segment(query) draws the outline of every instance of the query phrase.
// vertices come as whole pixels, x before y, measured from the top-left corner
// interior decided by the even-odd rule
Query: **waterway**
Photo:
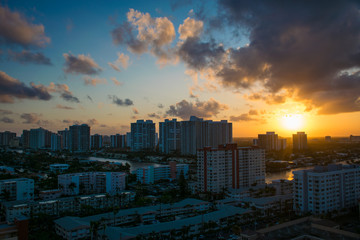
[[[161,164],[148,162],[140,162],[125,160],[112,159],[108,158],[94,157],[89,157],[88,160],[92,161],[109,162],[125,164],[128,163],[130,166],[130,172],[134,171],[139,168],[148,166],[152,166],[156,167],[157,166],[161,166]],[[283,179],[292,180],[293,178],[293,171],[303,170],[310,169],[314,168],[314,166],[307,166],[309,167],[304,167],[291,169],[283,171],[267,173],[265,179],[266,183],[270,183],[273,181],[271,180]],[[344,162],[338,162],[341,163],[346,164],[345,160]]]
[[[270,183],[274,180],[280,179],[293,180],[293,171],[303,170],[310,169],[314,168],[314,166],[307,166],[309,167],[305,167],[290,169],[285,171],[273,172],[269,173],[271,172],[266,173],[266,175],[265,179],[266,183]]]
[[[124,164],[128,163],[130,166],[130,172],[131,172],[139,168],[148,166],[152,166],[156,167],[157,166],[161,166],[161,164],[154,163],[148,162],[140,162],[125,160],[114,159],[97,157],[88,157],[87,159],[91,161],[109,162],[120,164]]]

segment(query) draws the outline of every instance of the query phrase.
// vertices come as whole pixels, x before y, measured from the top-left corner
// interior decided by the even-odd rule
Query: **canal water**
[[[130,172],[134,171],[139,168],[148,166],[152,166],[156,167],[157,166],[161,166],[161,164],[148,162],[138,162],[126,160],[122,160],[106,158],[96,157],[90,157],[87,159],[92,161],[109,162],[125,164],[128,163],[130,166]],[[268,173],[266,173],[266,183],[270,183],[273,181],[271,180],[281,179],[292,180],[293,178],[293,171],[311,169],[315,166],[307,166],[309,167],[304,167],[291,169],[283,171]],[[338,162],[341,163],[346,164],[346,162]]]

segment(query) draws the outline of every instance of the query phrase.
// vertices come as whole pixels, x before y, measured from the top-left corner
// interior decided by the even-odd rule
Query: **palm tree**
[[[91,240],[96,240],[97,238],[97,234],[100,224],[100,222],[96,221],[91,221],[90,224],[90,230],[91,236]]]
[[[113,205],[113,226],[115,226],[116,222],[116,215],[120,210],[120,208],[118,207],[114,207]]]
[[[75,187],[76,189],[76,184],[73,182],[71,182],[68,186],[74,195],[75,192],[74,191]]]

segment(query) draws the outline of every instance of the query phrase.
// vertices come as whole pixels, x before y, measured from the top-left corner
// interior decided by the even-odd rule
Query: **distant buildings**
[[[15,138],[16,138],[16,133],[8,131],[4,131],[6,132],[0,132],[0,146],[10,146],[11,140]]]
[[[51,136],[51,150],[54,151],[61,151],[63,149],[62,142],[62,136],[60,134],[52,133]]]
[[[188,176],[189,164],[176,164],[176,162],[170,162],[169,165],[155,166],[150,166],[139,168],[136,170],[137,180],[138,181],[144,184],[152,184],[157,181],[162,180],[172,180],[177,179],[179,178],[182,173],[187,180]]]
[[[316,166],[315,168],[308,170],[304,170],[294,171],[294,190],[293,194],[294,200],[294,209],[298,212],[306,213],[310,212],[317,215],[323,214],[329,212],[338,211],[344,208],[349,208],[357,206],[360,195],[360,167],[356,165],[340,165]]]
[[[208,146],[212,147],[216,147],[220,144],[225,144],[232,143],[232,123],[228,123],[225,119],[218,122],[212,121],[211,120],[205,121],[201,118],[198,118],[194,116],[191,116],[189,121],[182,121],[181,124],[181,131],[180,129],[181,137],[180,146],[181,154],[186,155],[195,155],[198,149]]]
[[[69,150],[73,152],[86,152],[90,150],[90,128],[87,124],[83,124],[81,125],[76,125],[70,126],[69,133],[69,138],[70,136],[69,143]]]
[[[296,150],[303,150],[307,149],[307,134],[304,133],[306,132],[297,132],[297,134],[293,134],[293,149]]]
[[[66,150],[70,149],[70,132],[66,127],[65,130],[58,131],[58,134],[61,135],[61,139],[62,143],[61,142],[62,148],[62,149],[66,149]]]
[[[360,142],[360,136],[349,135],[351,136],[349,138],[350,142]]]
[[[61,173],[67,170],[70,166],[69,164],[51,164],[50,167],[50,171],[55,172]]]
[[[28,149],[26,148],[30,148],[30,131],[28,130],[23,130],[22,137],[21,135],[21,140],[23,148]]]
[[[252,147],[238,148],[236,144],[229,144],[225,145],[221,145],[217,148],[206,147],[197,151],[197,164],[198,190],[201,192],[210,192],[219,193],[229,189],[238,189],[251,187],[253,185],[258,185],[265,184],[265,154],[264,150],[257,147]]]
[[[102,148],[103,146],[103,136],[98,134],[94,134],[96,135],[91,135],[90,142],[90,146],[91,150],[98,150]]]
[[[115,135],[111,135],[110,137],[111,145],[110,143],[111,148],[125,148],[127,147],[126,140],[126,135],[123,135],[117,134]]]
[[[325,141],[327,142],[331,142],[332,140],[331,136],[325,136]]]
[[[131,123],[131,150],[133,151],[150,150],[155,150],[155,122],[154,124],[152,120],[137,120],[137,122],[135,123]]]
[[[166,119],[165,120],[165,121],[159,123],[159,131],[160,135],[159,142],[159,151],[163,153],[170,153],[178,151],[180,151],[180,140],[181,136],[180,131],[181,130],[180,126],[180,122],[179,122],[175,119],[170,120]]]
[[[125,189],[126,173],[120,172],[86,172],[82,173],[75,173],[58,175],[58,183],[59,189],[62,189],[63,193],[67,195],[75,195],[87,193],[108,193],[112,195],[116,194]]]
[[[12,179],[0,180],[0,199],[8,201],[17,200],[32,200],[34,197],[34,181],[33,179],[23,178],[15,178],[17,179]]]
[[[286,139],[279,139],[278,134],[275,134],[275,132],[266,132],[266,134],[258,134],[258,139],[255,139],[254,141],[255,145],[267,151],[276,151],[283,150],[287,147],[286,143]]]
[[[35,129],[30,129],[29,143],[29,147],[36,150],[39,149],[50,149],[51,145],[51,132],[47,130],[40,127],[41,128]]]

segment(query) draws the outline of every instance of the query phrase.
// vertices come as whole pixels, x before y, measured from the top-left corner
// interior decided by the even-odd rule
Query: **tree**
[[[7,200],[5,201],[9,201],[11,197],[10,195],[10,191],[6,189],[3,189],[2,193],[0,194],[1,198]]]
[[[185,178],[184,173],[185,172],[181,171],[179,179],[180,193],[180,197],[184,198],[185,197],[187,196],[189,192],[188,188],[188,184]]]
[[[95,221],[91,221],[90,224],[90,230],[91,236],[91,240],[96,240],[97,238],[97,233],[99,229],[100,223],[101,222]]]
[[[75,194],[74,189],[76,188],[76,184],[73,182],[71,182],[68,186],[72,192],[74,194]]]

